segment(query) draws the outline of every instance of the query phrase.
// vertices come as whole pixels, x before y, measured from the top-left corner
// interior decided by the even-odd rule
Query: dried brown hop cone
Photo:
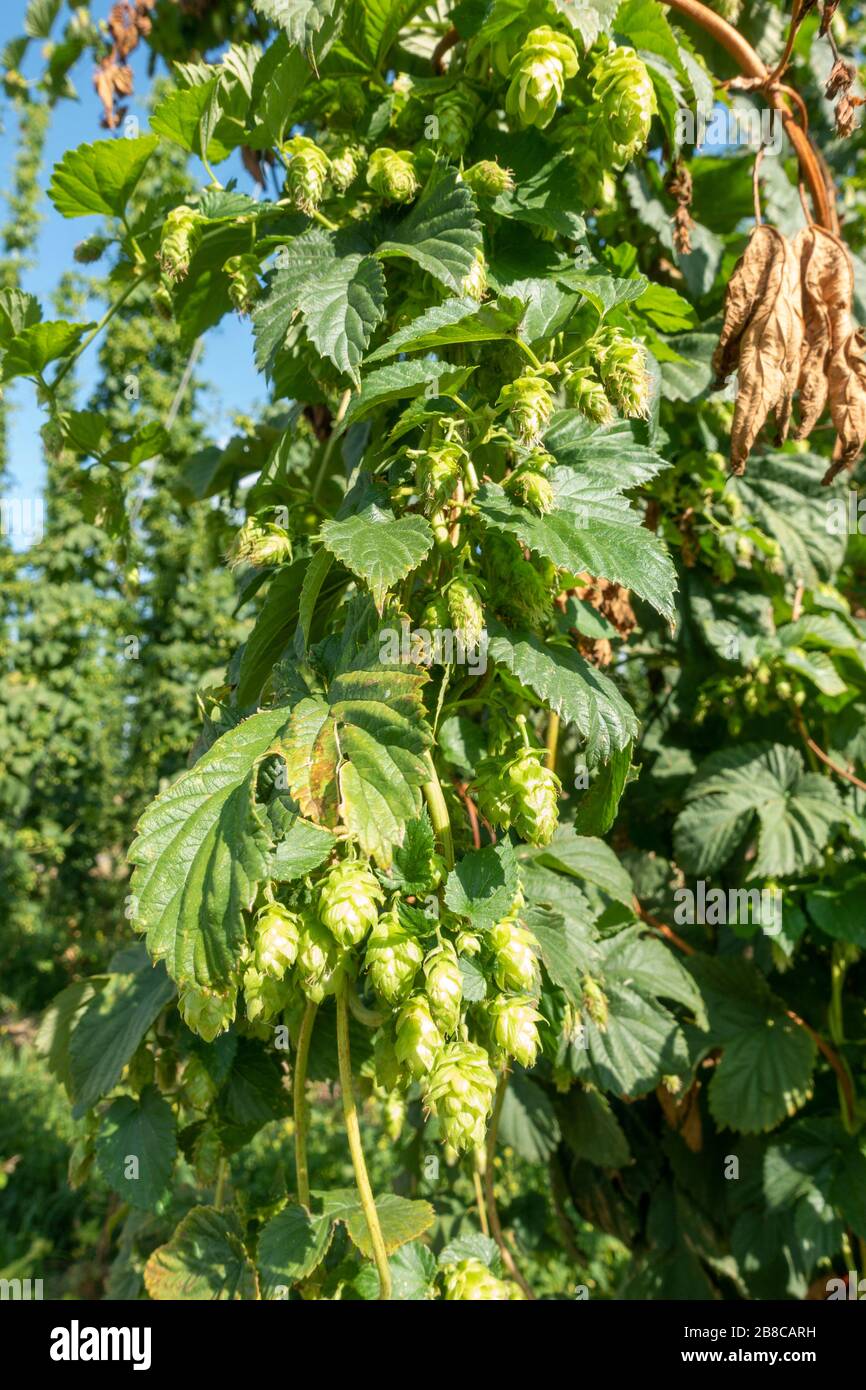
[[[777,229],[763,224],[756,227],[727,287],[723,328],[713,360],[717,386],[721,385],[736,367],[738,374],[738,389],[731,438],[731,464],[733,473],[741,474],[755,441],[770,412],[775,414],[778,444],[787,437],[794,392],[799,378],[803,323],[799,258],[790,242]]]
[[[832,100],[839,95],[847,92],[854,82],[856,75],[856,70],[854,66],[841,58],[837,58],[832,67],[825,86],[825,95],[828,100]]]

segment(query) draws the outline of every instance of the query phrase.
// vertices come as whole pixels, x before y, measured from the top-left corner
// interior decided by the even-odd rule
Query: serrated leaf
[[[370,589],[378,611],[382,612],[386,596],[404,578],[419,566],[432,547],[434,538],[429,522],[423,517],[412,514],[397,518],[372,500],[363,511],[342,521],[328,521],[323,524],[320,535],[324,547],[354,574],[363,579]]]
[[[270,873],[277,882],[290,882],[314,872],[329,856],[335,844],[335,837],[322,827],[296,816],[285,836],[277,843],[271,862]]]
[[[613,826],[622,796],[628,781],[631,765],[632,746],[630,742],[625,748],[613,751],[609,758],[593,770],[589,787],[580,794],[575,811],[574,828],[581,834],[606,834]]]
[[[471,193],[467,185],[461,182],[456,171],[450,169],[431,180],[406,217],[392,229],[388,238],[379,244],[376,254],[383,257],[404,256],[411,259],[451,289],[459,293],[466,278],[472,270],[476,255],[482,248],[482,232]]]
[[[495,1241],[479,1232],[471,1232],[448,1242],[439,1253],[437,1262],[440,1268],[459,1263],[467,1259],[477,1259],[498,1277],[502,1276],[503,1269],[501,1252]]]
[[[264,1299],[283,1297],[282,1290],[308,1277],[324,1258],[332,1239],[333,1225],[329,1216],[311,1213],[306,1207],[291,1204],[278,1213],[265,1224],[259,1235],[256,1260]]]
[[[312,280],[300,287],[297,302],[310,340],[321,355],[330,359],[339,370],[347,373],[357,384],[359,380],[358,368],[375,326],[384,317],[385,281],[381,265],[371,256],[348,255],[335,260]]]
[[[340,428],[342,434],[350,425],[365,418],[381,405],[400,399],[415,398],[433,383],[440,383],[436,390],[458,390],[474,368],[450,368],[444,362],[416,359],[397,363],[375,370],[364,377],[359,394],[353,397]]]
[[[466,917],[479,929],[492,927],[508,913],[514,901],[519,884],[519,874],[513,850],[509,842],[505,839],[500,844],[470,851],[463,855],[449,875],[445,887],[445,903],[453,912]]]
[[[387,883],[399,889],[403,896],[423,896],[430,888],[430,864],[436,849],[435,834],[426,809],[421,816],[408,822],[406,826],[403,844],[395,849],[391,871]]]
[[[110,139],[82,145],[66,152],[54,169],[48,190],[53,205],[62,216],[69,218],[92,214],[121,217],[158,143],[156,136],[143,136],[136,139]]]
[[[214,136],[214,129],[219,119],[222,77],[220,72],[209,80],[189,87],[170,90],[159,100],[150,118],[151,129],[188,152],[207,159],[213,163],[219,163],[230,155],[233,146]]]
[[[641,299],[648,289],[648,282],[642,274],[632,279],[612,276],[604,266],[598,265],[580,269],[573,269],[560,272],[557,278],[571,289],[578,291],[592,304],[601,320],[615,308]]]
[[[74,1027],[69,1042],[69,1088],[77,1116],[83,1113],[115,1087],[125,1066],[162,1010],[174,998],[175,990],[163,967],[151,968],[145,957],[143,968],[132,973],[110,975],[104,988],[89,1002]]]
[[[431,1227],[436,1217],[433,1207],[426,1201],[411,1200],[387,1193],[376,1198],[376,1208],[386,1252],[390,1255],[405,1244],[415,1239]],[[373,1251],[366,1220],[355,1189],[331,1189],[311,1194],[314,1210],[320,1210],[332,1220],[344,1222],[351,1240],[368,1260],[372,1258]]]
[[[68,356],[78,345],[84,336],[94,325],[90,323],[79,324],[59,320],[37,323],[25,328],[10,341],[2,358],[0,369],[0,380],[5,382],[19,376],[38,377],[51,362]]]
[[[702,995],[693,978],[684,968],[668,946],[658,939],[645,933],[640,926],[625,929],[605,943],[604,969],[606,974],[617,975],[643,994],[673,1000],[682,1004],[692,1013],[697,1027],[705,1031],[708,1026],[707,1013]]]
[[[574,1086],[557,1104],[557,1111],[564,1140],[574,1155],[604,1168],[620,1168],[629,1162],[631,1156],[628,1142],[605,1096]]]
[[[624,749],[637,735],[638,727],[635,715],[610,679],[588,663],[573,648],[544,642],[531,633],[507,630],[496,619],[488,619],[489,657],[509,670],[547,706],[568,723],[574,724],[586,742],[587,756],[594,760],[608,758],[613,750]]]
[[[299,295],[302,287],[315,282],[317,276],[327,274],[336,257],[334,238],[320,228],[314,227],[290,240],[289,265],[275,270],[268,277],[268,287],[253,309],[252,318],[255,341],[255,358],[258,369],[271,369],[276,352],[283,345],[288,331],[299,310]]]
[[[166,1192],[173,1168],[176,1151],[175,1119],[171,1108],[154,1086],[143,1088],[138,1100],[126,1095],[114,1101],[103,1115],[96,1141],[97,1162],[103,1177],[124,1202],[145,1210],[153,1210]]]
[[[501,1142],[512,1147],[525,1161],[535,1164],[546,1163],[558,1145],[561,1136],[559,1125],[553,1105],[546,1093],[529,1078],[517,1071],[511,1078],[503,1100],[500,1120],[499,1135]]]
[[[256,769],[288,720],[288,709],[258,713],[222,735],[196,765],[184,773],[145,810],[128,859],[137,866],[131,883],[136,926],[147,933],[147,946],[155,960],[165,960],[170,975],[179,982],[221,987],[232,977],[245,936],[242,911],[251,907],[258,884],[267,871],[271,837],[255,798]]]
[[[681,1031],[672,1015],[662,1006],[622,981],[605,978],[604,989],[608,999],[609,1015],[606,1028],[602,1029],[585,1014],[582,1018],[586,1047],[572,1050],[572,1057],[577,1059],[576,1074],[601,1089],[627,1096],[642,1095],[654,1088],[665,1074],[683,1075],[689,1071],[689,1052]]]
[[[253,8],[267,19],[283,29],[290,42],[305,50],[311,50],[318,35],[338,18],[341,7],[341,0],[253,0]]]
[[[726,486],[758,528],[777,543],[779,564],[790,582],[802,582],[808,589],[832,580],[843,561],[847,538],[844,528],[829,525],[830,506],[844,504],[843,491],[823,488],[820,481],[826,462],[812,454],[791,455],[769,452],[762,457],[761,468],[741,478],[731,478]]]
[[[427,310],[397,332],[367,358],[368,363],[386,359],[400,352],[429,351],[441,347],[460,343],[505,340],[513,337],[525,311],[523,303],[514,299],[499,303],[489,302],[482,304],[471,298],[451,298]]]
[[[168,1242],[155,1250],[147,1261],[144,1272],[144,1283],[150,1298],[160,1301],[256,1300],[258,1296],[256,1272],[244,1248],[242,1228],[235,1214],[201,1206],[194,1208],[184,1217]]]
[[[253,628],[245,642],[239,668],[236,696],[238,705],[242,708],[258,700],[264,685],[276,662],[293,637],[297,625],[302,587],[309,563],[305,558],[280,569],[273,575]]]
[[[567,918],[556,911],[534,908],[523,914],[526,924],[536,938],[545,969],[552,982],[561,988],[568,999],[576,1008],[580,1008],[582,996],[581,981],[583,974],[598,969],[600,956],[592,935],[591,918],[582,923],[571,913]]]

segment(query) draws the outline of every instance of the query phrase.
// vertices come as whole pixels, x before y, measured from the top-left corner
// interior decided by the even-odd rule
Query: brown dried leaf
[[[825,86],[825,95],[828,100],[832,100],[837,96],[848,91],[856,78],[856,70],[854,66],[841,58],[837,58],[832,67]]]
[[[845,337],[835,338],[829,366],[829,391],[831,415],[837,434],[832,465],[824,479],[827,484],[844,468],[853,468],[866,442],[866,337],[861,329],[857,328],[849,315],[849,329]]]
[[[827,402],[828,386],[827,375],[831,345],[831,324],[829,306],[830,288],[844,268],[840,264],[840,243],[816,226],[811,226],[800,231],[794,241],[794,248],[800,259],[804,330],[799,379],[800,419],[793,437],[800,439],[806,438],[822,413]],[[843,254],[841,260],[847,265]]]
[[[716,378],[715,389],[721,387],[738,364],[741,337],[757,306],[764,299],[771,277],[780,277],[784,255],[784,240],[774,228],[761,224],[753,230],[748,245],[734,269],[726,291],[723,326],[712,363]]]

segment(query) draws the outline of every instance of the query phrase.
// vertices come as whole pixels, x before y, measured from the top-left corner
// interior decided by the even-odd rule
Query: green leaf
[[[654,283],[649,283],[639,297],[635,300],[632,308],[662,333],[669,334],[694,328],[698,322],[696,312],[692,305],[672,288]]]
[[[69,1088],[76,1115],[82,1114],[113,1089],[139,1044],[162,1010],[173,999],[175,990],[162,965],[152,970],[145,958],[143,968],[133,973],[109,975],[106,985],[88,1004],[74,1027],[69,1043]]]
[[[512,1147],[526,1163],[545,1164],[556,1149],[561,1137],[559,1125],[553,1105],[546,1093],[527,1076],[516,1071],[512,1076],[504,1097],[501,1113],[499,1132],[501,1142]]]
[[[697,1027],[705,1031],[708,1026],[707,1013],[701,993],[693,978],[681,964],[670,948],[657,938],[645,933],[641,926],[623,929],[605,944],[605,973],[619,976],[640,992],[648,996],[673,1000],[682,1004],[692,1013]]]
[[[451,1264],[457,1264],[466,1259],[477,1259],[498,1277],[502,1276],[503,1269],[501,1252],[495,1241],[479,1232],[473,1231],[449,1241],[439,1253],[437,1262],[439,1267],[443,1268]]]
[[[424,716],[421,689],[427,675],[412,668],[391,666],[376,659],[382,651],[375,642],[361,652],[352,666],[332,680],[327,696],[303,699],[294,709],[281,742],[291,792],[306,817],[331,828],[341,822],[359,841],[363,852],[373,857],[383,870],[389,867],[394,846],[402,843],[407,822],[421,814],[421,787],[429,778],[429,768],[423,756],[432,738]]]
[[[554,0],[555,9],[576,29],[582,40],[585,53],[590,49],[602,33],[609,33],[618,9],[620,0]]]
[[[60,9],[62,0],[28,0],[23,24],[24,32],[28,37],[38,39],[48,39],[52,28]]]
[[[582,1001],[581,977],[588,971],[593,972],[600,967],[600,955],[593,938],[590,917],[583,922],[579,921],[576,915],[563,916],[557,911],[534,908],[524,914],[526,924],[536,937],[544,967],[552,982],[559,987],[574,1006],[579,1009]]]
[[[122,1200],[145,1210],[153,1210],[166,1192],[173,1168],[176,1151],[175,1119],[171,1108],[153,1085],[144,1088],[138,1100],[124,1096],[113,1102],[103,1116],[96,1142],[97,1162],[103,1177]]]
[[[777,543],[779,566],[792,583],[802,582],[808,589],[832,580],[843,561],[847,537],[844,531],[829,525],[829,505],[844,505],[844,488],[823,488],[820,482],[827,462],[816,455],[767,452],[762,458],[760,470],[751,470],[745,477],[729,479],[725,487],[742,503],[745,512],[762,532]]]
[[[560,825],[550,844],[540,849],[521,845],[519,858],[529,857],[542,865],[582,879],[596,886],[616,901],[626,906],[631,906],[634,893],[631,876],[612,849],[600,839],[575,833],[575,827]]]
[[[388,885],[399,889],[403,896],[422,896],[430,889],[430,863],[436,849],[435,834],[426,809],[421,816],[408,822],[406,826],[403,844],[395,849]]]
[[[575,1156],[605,1168],[621,1168],[630,1161],[631,1156],[628,1142],[605,1097],[596,1092],[574,1087],[557,1104],[557,1112],[564,1140]]]
[[[372,501],[361,512],[343,521],[326,521],[321,528],[320,537],[325,548],[369,586],[380,615],[387,595],[404,578],[419,566],[432,547],[434,538],[430,525],[425,518],[415,515],[406,515],[398,518]]]
[[[382,268],[372,256],[348,255],[336,260],[325,270],[299,289],[297,302],[310,340],[321,355],[330,359],[339,370],[347,373],[357,385],[360,381],[358,368],[375,326],[384,316],[385,282]]]
[[[302,586],[309,562],[304,558],[278,570],[271,580],[254,626],[244,645],[238,675],[236,696],[239,707],[243,708],[257,700],[277,660],[289,644],[296,630]]]
[[[54,169],[47,193],[56,209],[63,217],[75,217],[92,214],[121,217],[127,206],[158,143],[156,136],[151,135],[132,139],[110,139],[82,145],[67,151]]]
[[[433,306],[396,332],[391,338],[368,357],[368,363],[386,359],[400,352],[425,351],[459,343],[496,341],[513,338],[525,311],[525,306],[519,299],[511,298],[499,303],[489,302],[482,304],[471,298],[458,298],[446,299],[442,304]]]
[[[507,631],[496,619],[488,619],[489,655],[492,660],[510,670],[522,685],[528,688],[550,709],[575,726],[586,742],[588,756],[594,760],[609,757],[613,750],[624,749],[637,735],[638,727],[635,715],[610,679],[588,663],[572,648],[544,642],[533,634]]]
[[[648,291],[648,282],[642,274],[632,279],[613,277],[603,265],[595,265],[580,270],[576,269],[560,272],[557,278],[571,289],[579,291],[594,306],[601,320],[615,308],[641,299]]]
[[[286,34],[282,33],[267,48],[256,66],[253,79],[251,109],[258,124],[249,139],[253,148],[266,148],[281,144],[291,124],[291,119],[311,75],[311,68],[301,48],[292,45]]]
[[[263,1299],[272,1299],[285,1296],[282,1291],[308,1277],[325,1257],[333,1235],[333,1225],[329,1216],[312,1214],[306,1207],[291,1204],[279,1212],[266,1223],[259,1234],[256,1263],[258,1267]]]
[[[609,758],[593,770],[589,787],[579,797],[575,813],[574,827],[581,834],[589,833],[606,834],[613,826],[621,799],[630,774],[632,746],[628,744],[625,748],[613,751]]]
[[[14,287],[0,288],[0,347],[5,349],[11,340],[24,330],[41,321],[42,310],[37,298]]]
[[[341,0],[253,0],[253,7],[259,14],[284,30],[290,42],[309,52],[315,51],[322,57],[321,43],[314,42],[323,32],[335,31],[339,27]]]
[[[2,359],[0,370],[0,380],[7,381],[19,376],[39,377],[49,363],[67,356],[76,348],[85,334],[94,327],[93,323],[77,324],[60,320],[37,323],[24,329],[11,340]]]
[[[242,911],[251,907],[257,886],[267,871],[271,838],[255,797],[256,771],[289,717],[286,708],[256,714],[224,734],[192,768],[185,772],[146,809],[128,858],[137,867],[131,883],[136,926],[147,933],[148,949],[155,960],[165,960],[170,974],[181,985],[189,983],[218,987],[227,983],[234,973],[245,935]]]
[[[245,1251],[241,1226],[233,1212],[221,1212],[211,1207],[198,1206],[192,1209],[179,1224],[169,1241],[155,1250],[147,1261],[144,1272],[145,1287],[150,1298],[159,1301],[257,1300],[258,1296],[256,1271]]]
[[[279,882],[290,882],[314,872],[329,856],[335,844],[334,836],[323,828],[299,817],[295,817],[288,831],[275,848],[270,868],[270,875]]]
[[[608,426],[594,426],[575,409],[555,413],[544,441],[547,449],[554,454],[559,464],[584,476],[585,482],[578,482],[578,494],[585,486],[589,493],[582,501],[591,508],[596,499],[603,501],[608,494],[617,495],[647,482],[669,466],[665,460],[639,440],[637,422],[622,420]]]
[[[448,877],[445,889],[445,903],[455,913],[469,918],[473,925],[479,929],[492,927],[508,913],[514,901],[519,884],[519,875],[511,844],[506,840],[495,846],[490,846],[464,854]]]
[[[353,397],[340,428],[342,434],[350,425],[365,418],[381,405],[395,400],[417,397],[432,383],[436,383],[436,394],[448,390],[458,390],[474,368],[449,369],[444,362],[415,359],[392,364],[369,373],[363,380],[359,394]]]
[[[472,269],[476,255],[482,248],[482,234],[471,192],[455,170],[450,169],[432,178],[407,216],[391,230],[390,236],[378,245],[376,254],[383,257],[406,256],[451,289],[459,293],[466,278]]]
[[[79,1014],[105,984],[105,980],[98,977],[94,980],[79,980],[68,986],[55,996],[42,1016],[35,1039],[36,1052],[45,1057],[52,1075],[64,1086],[70,1098],[73,1094],[69,1042]]]
[[[321,228],[313,227],[303,234],[292,238],[289,244],[289,266],[275,270],[268,278],[268,287],[253,309],[252,318],[255,341],[255,359],[257,367],[272,369],[276,352],[283,346],[288,331],[299,310],[299,297],[302,287],[311,285],[321,275],[327,275],[336,258],[334,239]]]
[[[407,1199],[387,1193],[376,1199],[376,1207],[386,1251],[390,1256],[403,1245],[416,1239],[433,1225],[435,1218],[434,1208],[427,1202]],[[357,1192],[353,1189],[331,1189],[311,1194],[313,1208],[335,1221],[343,1221],[351,1239],[366,1259],[371,1259],[373,1252],[366,1220]]]
[[[189,152],[217,164],[230,155],[233,146],[214,136],[213,132],[220,115],[219,107],[222,74],[217,73],[212,79],[192,86],[168,91],[156,105],[150,119],[150,129]]]
[[[686,805],[673,827],[677,859],[688,872],[710,874],[729,861],[740,847],[757,830],[757,853],[748,866],[751,878],[787,876],[819,864],[834,827],[844,819],[844,809],[836,788],[828,778],[804,771],[803,761],[798,751],[784,745],[748,744],[715,753],[701,765],[686,794]]]

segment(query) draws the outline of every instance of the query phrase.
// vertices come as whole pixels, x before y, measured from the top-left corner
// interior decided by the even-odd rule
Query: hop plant
[[[511,79],[506,98],[506,112],[510,118],[525,126],[536,126],[543,128],[549,125],[563,96],[566,81],[576,75],[579,63],[577,50],[574,43],[569,37],[546,26],[541,26],[530,31],[523,46],[513,58],[510,69]]]
[[[185,277],[188,272],[191,260],[197,249],[201,239],[201,222],[194,210],[182,204],[169,211],[163,224],[158,255],[161,267],[167,276],[176,281]]]
[[[551,590],[552,584],[532,560],[526,558],[521,547],[514,537],[488,530],[484,537],[481,559],[489,593],[493,596],[497,611],[519,623],[536,629],[543,626],[552,606]]]
[[[512,1301],[525,1297],[514,1282],[499,1279],[478,1259],[470,1257],[457,1263],[446,1265],[443,1271],[444,1299],[450,1301]]]
[[[461,283],[461,293],[465,296],[481,302],[488,289],[487,270],[487,264],[483,253],[479,250],[475,256],[472,267]]]
[[[424,995],[415,995],[402,1009],[397,1019],[395,1050],[398,1059],[414,1079],[418,1080],[430,1071],[443,1046],[442,1036],[433,1018],[428,1000]]]
[[[389,148],[379,148],[371,155],[367,170],[367,182],[372,189],[391,202],[404,203],[411,201],[417,193],[419,185],[412,153],[408,150],[396,151]]]
[[[489,1006],[494,1044],[508,1057],[512,1058],[528,1069],[534,1065],[540,1044],[537,1026],[542,1017],[535,1008],[533,1001],[528,995],[514,996],[501,995]]]
[[[330,180],[335,191],[341,194],[347,192],[359,176],[364,152],[357,146],[345,143],[330,155]]]
[[[221,1160],[223,1156],[222,1145],[217,1128],[213,1125],[207,1123],[200,1131],[192,1145],[192,1164],[196,1182],[201,1188],[213,1187],[218,1179]]]
[[[609,1009],[607,996],[601,986],[590,974],[583,976],[582,985],[582,1003],[587,1014],[600,1030],[604,1031],[607,1026]]]
[[[598,106],[597,128],[610,148],[613,163],[624,166],[647,143],[652,117],[657,110],[654,88],[647,67],[631,47],[616,47],[599,59],[590,75],[594,98]]]
[[[182,1079],[182,1092],[184,1100],[193,1109],[202,1111],[207,1110],[217,1093],[217,1087],[206,1064],[200,1056],[193,1054],[187,1061],[184,1067]]]
[[[73,252],[74,261],[79,264],[90,264],[100,260],[111,243],[108,238],[98,235],[92,235],[77,243]]]
[[[284,195],[298,211],[308,216],[317,210],[323,199],[330,168],[330,162],[325,152],[310,138],[299,135],[291,138],[283,147],[289,159],[284,186]]]
[[[392,909],[378,918],[368,938],[365,957],[365,967],[375,990],[384,1000],[393,1005],[408,995],[423,959],[423,950],[417,941],[400,923],[396,910]]]
[[[357,860],[342,860],[331,869],[321,884],[318,905],[319,918],[340,946],[347,949],[359,944],[377,921],[379,905],[385,900],[382,889],[368,865]]]
[[[505,484],[505,491],[525,506],[542,516],[553,508],[554,497],[552,485],[543,472],[530,466],[523,466],[511,474]]]
[[[541,846],[548,844],[556,831],[558,820],[558,798],[562,790],[560,781],[554,772],[543,764],[540,751],[525,748],[508,766],[507,775],[510,792],[511,820],[519,835],[531,844]]]
[[[543,433],[549,422],[553,411],[554,401],[553,387],[546,378],[527,372],[502,387],[496,407],[510,411],[519,439],[524,443],[534,444]]]
[[[464,455],[459,445],[452,443],[442,443],[426,450],[412,451],[416,458],[415,475],[419,491],[433,506],[440,506],[452,496],[460,476],[461,466]]]
[[[426,980],[426,993],[434,1020],[445,1035],[454,1034],[459,1023],[462,1000],[462,976],[454,949],[449,943],[440,946],[430,953],[424,962],[424,972]]]
[[[579,410],[583,415],[594,423],[604,425],[611,423],[614,417],[613,409],[602,384],[591,366],[580,366],[569,373],[564,382],[566,395],[569,405]]]
[[[249,253],[230,257],[224,264],[223,269],[228,278],[228,291],[231,302],[236,311],[243,315],[248,313],[259,296],[261,291],[258,275],[259,263],[254,255]]]
[[[438,1119],[443,1141],[459,1153],[468,1151],[483,1143],[496,1087],[496,1078],[484,1048],[477,1044],[466,1042],[454,1042],[442,1047],[425,1085],[425,1103]]]
[[[281,980],[297,959],[301,926],[298,917],[278,902],[270,902],[260,911],[255,921],[255,966],[259,971],[276,980]]]
[[[434,112],[438,128],[438,141],[451,155],[459,157],[466,147],[472,135],[480,104],[477,96],[466,84],[457,84],[437,97],[434,103]]]
[[[263,1023],[268,1021],[285,1008],[289,998],[289,992],[283,982],[275,979],[259,970],[254,966],[248,966],[243,975],[243,986],[246,1017],[250,1023]]]
[[[293,553],[291,536],[287,530],[274,522],[264,521],[256,517],[249,517],[238,532],[228,555],[230,565],[234,570],[246,565],[258,567],[290,563]]]
[[[229,1027],[236,1015],[237,991],[233,987],[222,992],[204,987],[186,986],[181,990],[179,998],[179,1010],[187,1026],[207,1042],[211,1042]]]
[[[474,650],[479,646],[484,632],[484,609],[477,589],[471,580],[457,576],[449,586],[446,594],[450,622],[456,637],[462,641],[467,650]]]
[[[596,350],[601,376],[606,394],[612,398],[624,415],[633,418],[644,418],[649,414],[650,398],[650,380],[646,363],[646,354],[643,345],[615,329],[600,337]]]
[[[309,912],[304,917],[300,936],[296,966],[298,980],[303,992],[311,1002],[320,1003],[326,996],[335,992],[343,976],[343,953],[329,930]]]
[[[539,976],[538,943],[532,932],[508,916],[495,925],[490,932],[490,942],[494,955],[494,977],[500,989],[532,993],[537,989]]]
[[[392,1092],[400,1086],[402,1069],[395,1045],[390,1026],[379,1028],[375,1036],[373,1056],[375,1080],[377,1085],[387,1092]]]
[[[401,1136],[405,1123],[407,1111],[407,1106],[405,1098],[400,1091],[394,1090],[387,1095],[383,1103],[383,1114],[385,1133],[392,1143],[397,1143]]]
[[[502,166],[496,160],[481,160],[463,172],[463,179],[473,192],[479,196],[494,198],[514,189],[514,179],[511,170]]]

